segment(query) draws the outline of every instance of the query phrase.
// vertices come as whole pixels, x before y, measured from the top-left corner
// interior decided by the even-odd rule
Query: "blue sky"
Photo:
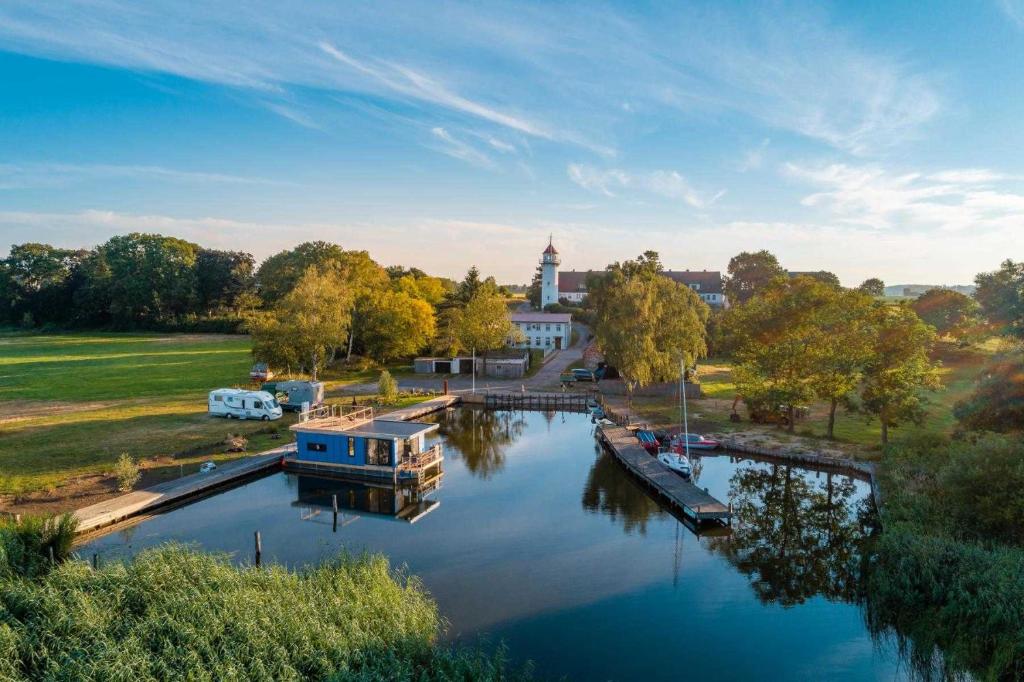
[[[172,234],[218,248],[245,248],[261,258],[306,239],[324,239],[368,251],[382,263],[415,265],[441,275],[457,275],[474,263],[505,282],[527,282],[550,233],[561,251],[564,268],[589,269],[654,248],[670,268],[722,269],[739,250],[770,248],[790,270],[831,269],[848,285],[876,275],[890,282],[959,283],[1007,258],[1024,259],[1024,0],[916,3],[519,3],[163,2],[5,0],[0,15],[0,246],[31,240],[80,247],[135,229]]]

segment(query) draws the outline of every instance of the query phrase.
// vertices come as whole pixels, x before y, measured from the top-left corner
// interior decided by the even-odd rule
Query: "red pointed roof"
[[[545,254],[557,254],[558,252],[553,246],[552,240],[549,237],[549,244],[543,252]]]

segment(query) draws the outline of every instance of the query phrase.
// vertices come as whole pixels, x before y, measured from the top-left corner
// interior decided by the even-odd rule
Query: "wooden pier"
[[[633,433],[619,426],[598,427],[598,438],[626,468],[660,497],[679,511],[687,518],[699,523],[707,521],[730,521],[732,515],[731,508],[718,500],[691,482],[687,481],[660,462],[641,447]]]
[[[463,396],[464,402],[482,404],[487,409],[524,411],[525,410],[579,412],[587,412],[588,403],[591,399],[590,394],[572,393],[509,392],[505,393],[488,393],[475,396]]]

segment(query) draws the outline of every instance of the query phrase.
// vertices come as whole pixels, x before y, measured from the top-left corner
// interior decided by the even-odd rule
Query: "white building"
[[[540,263],[542,267],[541,300],[541,309],[550,304],[557,303],[559,299],[558,284],[558,277],[557,268],[560,263],[560,259],[557,251],[553,246],[551,239],[549,237],[549,246],[544,250]]]
[[[690,288],[709,306],[719,308],[727,308],[729,304],[724,291],[724,281],[719,271],[678,271],[666,270],[661,273],[671,279]],[[558,286],[558,298],[575,303],[579,303],[586,299],[587,293],[586,280],[589,275],[602,275],[602,271],[563,271],[558,274],[557,282]]]
[[[510,315],[511,322],[522,332],[523,340],[512,345],[518,348],[536,348],[546,350],[555,350],[569,347],[571,339],[571,315],[554,313],[527,313],[515,312]]]

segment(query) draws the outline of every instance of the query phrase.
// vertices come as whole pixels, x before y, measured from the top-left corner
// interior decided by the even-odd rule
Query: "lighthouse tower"
[[[542,267],[541,309],[550,304],[558,302],[557,267],[561,262],[557,251],[553,246],[551,237],[549,237],[549,244],[543,252],[540,263]]]

